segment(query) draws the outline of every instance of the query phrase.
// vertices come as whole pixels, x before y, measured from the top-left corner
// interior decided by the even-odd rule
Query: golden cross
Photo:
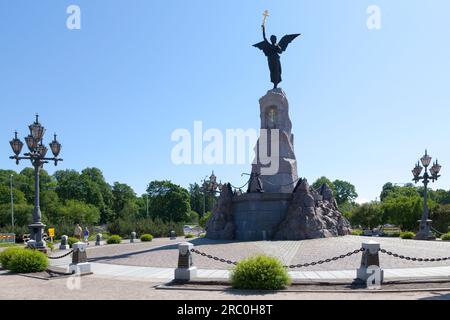
[[[269,15],[269,11],[267,10],[265,10],[263,14],[263,26],[265,26],[266,20]]]

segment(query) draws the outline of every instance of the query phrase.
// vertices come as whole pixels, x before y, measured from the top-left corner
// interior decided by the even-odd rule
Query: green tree
[[[60,208],[61,214],[59,223],[68,224],[72,224],[79,223],[85,225],[93,225],[99,222],[100,216],[100,212],[98,208],[92,205],[76,200],[67,200],[64,205]]]
[[[433,220],[433,227],[440,232],[445,233],[450,231],[449,226],[450,228],[450,207],[449,203],[444,205],[439,205],[434,208],[431,213],[431,220]]]
[[[120,212],[128,202],[135,201],[136,199],[136,195],[134,191],[131,187],[126,184],[115,182],[112,188],[113,201],[112,202],[112,207],[116,212]]]
[[[336,188],[333,182],[326,177],[324,176],[319,178],[312,184],[312,187],[317,190],[322,187],[323,184],[327,184],[333,191],[334,196],[336,193]]]
[[[213,193],[205,191],[198,183],[193,183],[195,184],[190,184],[189,188],[190,202],[191,209],[195,211],[201,215],[205,212],[212,211],[217,199],[217,195]]]
[[[149,210],[153,218],[160,218],[164,221],[172,221],[176,222],[187,221],[190,208],[189,194],[187,190],[168,181],[153,181],[148,185],[147,191],[149,198]]]
[[[372,202],[370,203],[366,203],[359,206],[353,210],[350,216],[350,221],[353,226],[359,225],[363,227],[363,228],[367,228],[371,229],[377,227],[383,223],[383,208],[379,202]]]
[[[334,187],[335,187],[334,192],[335,190],[335,198],[338,205],[341,205],[345,203],[353,203],[359,195],[356,193],[356,189],[354,185],[346,181],[339,180],[335,180],[333,183]]]
[[[386,221],[392,224],[394,224],[400,227],[404,230],[411,231],[417,230],[418,226],[418,222],[417,221],[421,219],[423,212],[423,199],[418,195],[412,196],[398,195],[394,197],[390,196],[383,202],[384,216]],[[428,204],[430,209],[433,209],[435,207],[435,203],[430,200],[429,199]]]

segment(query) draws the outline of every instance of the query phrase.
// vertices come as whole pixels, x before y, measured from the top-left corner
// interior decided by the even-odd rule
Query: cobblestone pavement
[[[299,264],[334,257],[360,248],[362,242],[372,240],[380,242],[382,248],[402,255],[423,258],[429,258],[450,257],[450,243],[439,241],[429,242],[399,239],[395,238],[372,238],[352,236],[335,238],[310,240],[305,241],[253,242],[242,242],[216,241],[205,239],[197,239],[191,240],[197,250],[222,258],[237,261],[258,254],[270,255],[281,259],[285,265]],[[177,244],[185,241],[182,237],[175,240],[157,239],[149,243],[125,244],[98,247],[89,249],[88,254],[89,259],[94,262],[124,265],[158,267],[176,267],[178,257]],[[411,268],[441,266],[448,266],[450,261],[429,263],[421,262],[413,262],[394,258],[380,253],[381,267],[386,268]],[[304,268],[300,271],[345,270],[353,270],[360,264],[361,253],[335,262]],[[194,264],[201,269],[230,269],[232,266],[194,254]]]
[[[411,300],[426,299],[449,300],[450,296],[448,292],[442,292],[438,290],[432,290],[425,292],[366,293],[309,293],[291,292],[265,293],[234,291],[229,290],[213,291],[155,290],[156,283],[151,283],[140,281],[131,281],[104,279],[93,276],[81,277],[79,289],[74,289],[74,283],[65,278],[47,281],[16,275],[0,274],[1,287],[0,294],[0,300],[35,300],[39,299],[78,300],[94,299],[101,300],[115,299],[124,300],[130,299],[167,300],[182,300],[182,304],[189,300]]]

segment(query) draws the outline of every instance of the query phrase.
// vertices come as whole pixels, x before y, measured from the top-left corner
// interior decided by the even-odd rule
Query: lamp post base
[[[34,223],[28,226],[30,231],[30,236],[31,240],[28,243],[28,247],[42,252],[47,253],[47,248],[46,243],[43,239],[43,236],[44,230],[46,226],[43,224],[39,222],[40,223]]]
[[[432,220],[426,220],[426,222],[420,221],[420,229],[418,233],[416,235],[414,239],[417,240],[421,240],[432,241],[436,240],[436,238],[431,231],[431,226]]]

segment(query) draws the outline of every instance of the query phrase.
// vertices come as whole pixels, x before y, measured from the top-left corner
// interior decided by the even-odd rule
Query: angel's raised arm
[[[268,42],[267,37],[266,39],[266,34],[265,27],[263,24],[262,27],[263,37],[264,41]]]

